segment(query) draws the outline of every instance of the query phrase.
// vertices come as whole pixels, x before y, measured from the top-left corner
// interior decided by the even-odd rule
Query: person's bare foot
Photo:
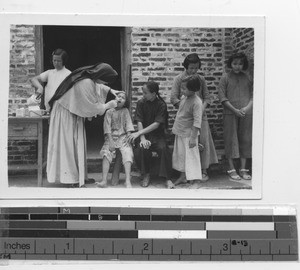
[[[102,188],[107,188],[107,181],[102,181],[98,183],[97,186],[97,187]]]
[[[132,185],[130,181],[126,181],[125,183],[125,187],[128,188],[132,188]]]
[[[166,183],[167,189],[174,189],[175,187],[174,183],[170,180],[167,180]]]
[[[115,186],[119,184],[119,177],[112,177],[111,183],[113,187],[114,186]]]
[[[145,174],[141,183],[141,186],[144,187],[148,187],[150,183],[150,174]]]
[[[187,183],[187,181],[186,176],[182,174],[174,183],[174,185],[177,185]]]
[[[203,169],[202,174],[202,179],[199,181],[204,182],[205,182],[209,180],[209,178],[208,174],[206,170],[204,171]]]

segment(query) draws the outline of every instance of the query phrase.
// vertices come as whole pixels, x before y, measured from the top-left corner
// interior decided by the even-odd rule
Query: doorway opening
[[[109,64],[117,71],[119,75],[117,80],[114,84],[110,85],[113,89],[122,89],[122,81],[124,81],[122,75],[126,76],[126,72],[122,72],[124,65],[121,60],[123,56],[124,40],[123,36],[126,28],[118,27],[81,26],[43,26],[42,31],[43,43],[42,54],[44,65],[44,70],[51,69],[53,68],[51,60],[51,56],[53,51],[58,48],[61,48],[67,51],[69,58],[66,68],[72,71],[80,67],[88,65],[92,65],[98,62],[104,62]],[[85,127],[86,127],[87,145],[87,155],[89,159],[94,159],[99,158],[99,152],[103,144],[104,137],[103,134],[103,122],[104,116],[93,117],[92,121],[86,120]],[[108,95],[108,101],[115,97]]]

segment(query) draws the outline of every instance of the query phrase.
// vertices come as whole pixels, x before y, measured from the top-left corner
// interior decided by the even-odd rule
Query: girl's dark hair
[[[129,99],[127,94],[125,94],[127,93],[123,91],[123,92],[118,93],[117,96],[120,94],[124,94],[125,96],[125,102],[123,106],[123,108],[127,108],[128,110],[129,106]]]
[[[156,93],[159,97],[159,84],[153,81],[149,80],[149,81],[145,83],[145,84],[147,88],[151,93]]]
[[[61,56],[63,64],[63,65],[67,65],[66,64],[68,60],[68,55],[66,51],[62,49],[59,48],[55,50],[52,52],[51,61],[52,64],[52,56],[56,55]]]
[[[151,93],[155,93],[159,99],[165,103],[166,107],[166,111],[165,128],[169,127],[168,126],[168,121],[169,113],[168,115],[167,105],[163,98],[160,96],[159,91],[159,84],[151,80],[149,80],[149,81],[145,83],[145,84],[147,88]]]
[[[197,75],[193,75],[189,77],[186,84],[187,89],[190,91],[196,92],[199,91],[201,86],[199,78]]]
[[[247,70],[249,65],[247,57],[244,53],[237,53],[233,54],[228,60],[227,63],[227,67],[231,69],[233,67],[231,66],[234,59],[241,59],[243,63],[243,70]]]
[[[192,53],[192,54],[187,55],[184,60],[183,63],[184,68],[187,69],[188,69],[189,64],[194,63],[199,63],[199,70],[201,67],[201,61],[197,54],[196,53]]]

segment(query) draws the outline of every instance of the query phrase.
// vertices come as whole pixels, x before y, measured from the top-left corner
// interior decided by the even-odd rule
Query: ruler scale
[[[189,209],[179,208],[89,207],[17,207],[0,209],[0,258],[6,260],[105,260],[158,261],[298,261],[298,241],[296,211],[288,207],[225,208],[219,209],[197,208]]]

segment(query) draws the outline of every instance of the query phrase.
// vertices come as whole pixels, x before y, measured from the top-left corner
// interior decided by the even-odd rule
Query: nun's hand
[[[117,96],[117,94],[122,93],[120,92],[124,93],[124,91],[117,90],[111,89],[110,88],[110,92],[115,96]]]
[[[112,100],[108,102],[105,104],[106,109],[116,108],[118,103],[117,102],[116,100]]]

